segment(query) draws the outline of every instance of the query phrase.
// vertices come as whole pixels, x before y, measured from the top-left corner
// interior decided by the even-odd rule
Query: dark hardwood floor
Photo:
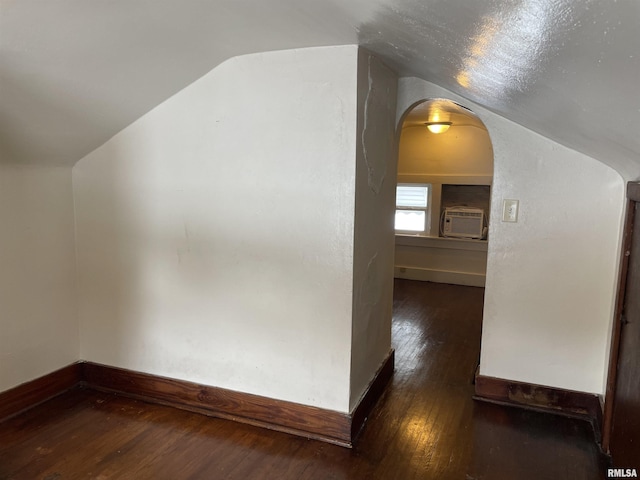
[[[396,369],[393,379],[367,423],[356,448],[349,449],[245,425],[93,391],[72,390],[0,425],[0,480],[11,479],[339,479],[588,480],[605,478],[606,458],[600,454],[588,422],[474,401],[472,381],[479,357],[483,289],[401,280],[395,281],[393,343],[396,350]]]

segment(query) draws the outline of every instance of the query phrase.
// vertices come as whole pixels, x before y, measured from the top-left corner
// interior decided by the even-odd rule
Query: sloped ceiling
[[[301,47],[359,43],[376,53],[402,76],[417,76],[444,87],[534,131],[613,166],[628,179],[640,174],[640,1],[631,0],[157,0],[0,0],[0,163],[71,165],[136,119],[231,56],[254,52]]]

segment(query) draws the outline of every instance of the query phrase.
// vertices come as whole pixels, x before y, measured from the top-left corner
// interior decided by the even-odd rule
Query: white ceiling
[[[640,173],[640,2],[634,0],[169,0],[0,0],[0,161],[5,163],[72,164],[143,114],[230,57],[246,53],[300,47],[359,43],[376,53],[401,74],[422,77],[563,144],[612,165],[629,178]]]

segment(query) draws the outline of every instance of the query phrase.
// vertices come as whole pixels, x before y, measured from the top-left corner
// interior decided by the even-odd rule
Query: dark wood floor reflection
[[[589,426],[586,422],[472,401],[472,380],[479,354],[483,289],[399,280],[395,283],[393,340],[396,351],[396,370],[392,381],[367,424],[357,447],[352,450],[275,432],[97,392],[77,390],[65,394],[0,425],[0,479],[286,479],[342,479],[587,480],[604,478],[605,460],[599,453]]]

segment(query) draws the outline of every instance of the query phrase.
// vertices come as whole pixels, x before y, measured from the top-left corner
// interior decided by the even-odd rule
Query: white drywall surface
[[[232,58],[148,113],[76,164],[72,172],[76,209],[80,305],[81,359],[344,412],[349,411],[352,311],[357,83],[357,46],[347,46],[273,52]]]
[[[78,331],[76,315],[75,261],[73,219],[73,206],[70,167],[28,167],[0,165],[0,391],[6,390],[70,364],[78,360]]]
[[[431,134],[425,126],[412,126],[403,129],[401,134],[398,161],[398,174],[408,179],[412,176],[439,176],[456,177],[491,176],[493,172],[493,153],[490,140],[485,130],[475,126],[463,126],[450,128],[447,132],[439,134]]]
[[[355,237],[353,277],[353,334],[351,360],[351,390],[350,409],[355,408],[372,379],[389,353],[391,346],[391,326],[393,295],[394,222],[396,173],[397,169],[397,146],[395,140],[395,115],[397,91],[397,76],[376,58],[364,50],[360,50],[358,65],[358,136],[355,205]]]

